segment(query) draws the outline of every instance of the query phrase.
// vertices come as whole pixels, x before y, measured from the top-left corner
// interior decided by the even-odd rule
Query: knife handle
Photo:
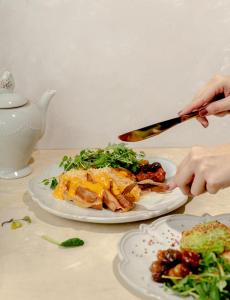
[[[199,109],[191,112],[191,113],[183,115],[180,117],[182,118],[181,121],[184,121],[194,117],[198,116],[200,111],[206,108],[210,103],[215,102],[221,100],[225,98],[225,94],[224,93],[221,93],[217,94],[217,95],[213,97],[212,101],[207,104],[203,106]]]

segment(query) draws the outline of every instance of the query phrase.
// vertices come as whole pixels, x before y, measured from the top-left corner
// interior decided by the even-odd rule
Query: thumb
[[[227,97],[222,100],[219,100],[215,102],[209,104],[206,108],[206,115],[214,115],[230,110],[230,97]]]

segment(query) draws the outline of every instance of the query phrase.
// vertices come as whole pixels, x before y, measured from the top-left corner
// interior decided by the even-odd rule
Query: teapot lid
[[[7,71],[6,70],[0,78],[0,109],[5,108],[14,108],[19,107],[25,105],[28,101],[27,99],[13,92],[14,91],[14,87],[15,85],[13,75],[9,72]]]

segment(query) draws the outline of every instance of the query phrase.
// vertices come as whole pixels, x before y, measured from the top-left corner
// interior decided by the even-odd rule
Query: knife
[[[123,141],[128,142],[135,142],[144,140],[157,135],[183,122],[193,118],[199,115],[200,110],[201,110],[207,107],[209,105],[206,105],[201,107],[201,109],[192,112],[188,114],[183,115],[179,117],[174,118],[161,122],[156,123],[142,128],[125,133],[120,135],[118,138]],[[225,98],[225,97],[224,93],[220,93],[213,98],[212,102]]]

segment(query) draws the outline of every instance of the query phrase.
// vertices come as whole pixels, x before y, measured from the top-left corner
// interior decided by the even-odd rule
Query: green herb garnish
[[[138,153],[131,149],[127,147],[123,142],[119,144],[110,144],[103,149],[86,149],[82,150],[79,154],[73,157],[67,156],[65,155],[59,165],[59,166],[64,168],[64,171],[68,171],[72,169],[82,169],[86,170],[90,168],[101,168],[105,167],[120,168],[124,168],[134,173],[138,172],[140,168],[140,162],[144,155],[143,151]],[[47,178],[41,181],[44,185],[48,185],[51,189],[55,189],[58,184],[58,180],[55,176],[50,178]]]
[[[41,237],[51,243],[55,244],[59,246],[68,248],[71,247],[76,247],[84,245],[84,241],[79,238],[71,238],[66,240],[62,242],[59,242],[49,237],[49,236],[44,235]]]
[[[58,181],[56,177],[50,177],[52,178],[47,178],[43,180],[42,181],[43,184],[46,185],[50,185],[48,186],[52,189],[56,189],[54,188],[58,185]]]
[[[7,224],[11,223],[11,229],[17,229],[23,226],[23,223],[20,221],[24,221],[28,223],[32,223],[32,221],[30,217],[28,216],[23,217],[25,218],[20,219],[16,219],[10,218],[12,219],[2,222],[1,224],[2,228],[5,224]]]
[[[74,168],[77,169],[102,168],[104,167],[123,168],[127,169],[134,173],[138,171],[140,167],[139,161],[145,156],[143,152],[137,153],[133,150],[129,148],[125,144],[122,143],[118,144],[110,144],[103,149],[86,149],[81,151],[80,154],[74,157],[64,156],[60,164],[61,168],[62,166],[66,172]]]
[[[203,300],[230,300],[230,264],[227,260],[213,252],[202,253],[201,263],[197,274],[193,274],[189,275],[184,278],[179,278],[175,279],[174,277],[164,276],[163,277],[168,280],[166,284],[166,287],[171,289],[177,293],[182,296],[192,296],[196,299]]]

